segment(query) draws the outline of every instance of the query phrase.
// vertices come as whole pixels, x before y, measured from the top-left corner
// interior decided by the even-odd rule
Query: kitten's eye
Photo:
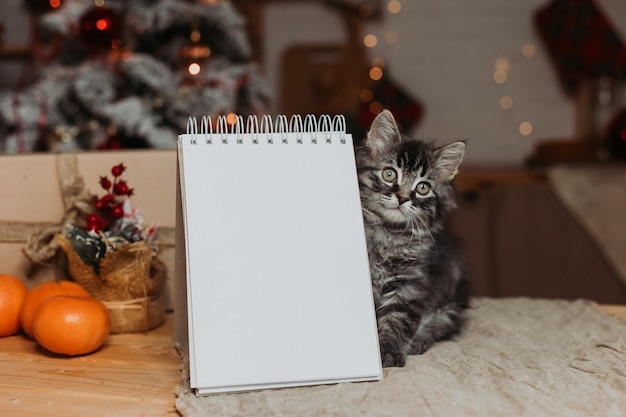
[[[391,168],[387,168],[382,171],[382,177],[384,181],[389,182],[391,183],[396,181],[397,179],[397,173],[395,169]]]
[[[431,187],[429,183],[427,182],[422,182],[418,183],[416,188],[416,192],[421,195],[426,195],[430,191]]]

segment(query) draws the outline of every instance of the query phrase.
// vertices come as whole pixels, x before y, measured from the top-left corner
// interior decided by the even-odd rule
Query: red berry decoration
[[[99,181],[100,185],[106,192],[102,197],[94,197],[93,206],[96,212],[87,216],[86,221],[88,230],[97,232],[102,231],[107,231],[113,222],[124,217],[124,203],[126,199],[133,195],[134,190],[129,187],[126,181],[120,178],[126,169],[125,164],[121,163],[110,168],[113,176],[113,182],[106,176],[100,176]]]
[[[101,221],[98,215],[94,213],[88,215],[86,220],[87,222],[87,230],[92,231],[96,231],[96,232],[100,231],[100,225]]]
[[[94,223],[94,224],[99,222],[99,218],[97,214],[93,213],[92,213],[88,215],[86,220],[87,220],[88,223]]]
[[[118,177],[121,176],[126,169],[126,168],[123,163],[121,163],[112,167],[111,172],[114,177]]]
[[[125,181],[121,180],[115,184],[115,185],[113,189],[113,193],[117,195],[125,195],[129,192],[129,188]]]
[[[111,210],[111,217],[115,219],[119,219],[119,218],[123,217],[124,213],[123,207],[120,205],[116,205],[118,206],[114,206]]]
[[[110,180],[105,176],[101,176],[100,179],[100,184],[103,189],[108,190],[111,186],[112,184]]]
[[[105,194],[99,201],[101,204],[103,208],[108,207],[110,207],[114,201],[114,196],[110,194]]]

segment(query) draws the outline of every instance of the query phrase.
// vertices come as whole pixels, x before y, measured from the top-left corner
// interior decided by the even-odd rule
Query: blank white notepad
[[[228,125],[223,117],[214,122],[204,117],[199,127],[191,118],[187,134],[180,135],[178,142],[181,208],[184,227],[184,245],[176,245],[186,253],[178,258],[186,261],[177,271],[186,274],[191,387],[201,394],[352,381],[379,380],[382,376],[366,246],[351,135],[346,133],[344,117],[278,117],[274,120],[266,116],[259,120],[253,117]]]

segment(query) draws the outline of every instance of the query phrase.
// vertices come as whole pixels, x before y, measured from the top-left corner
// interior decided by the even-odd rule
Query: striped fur
[[[458,246],[445,227],[445,217],[455,206],[453,181],[464,154],[465,142],[455,142],[439,148],[423,142],[402,137],[390,112],[384,110],[375,120],[363,144],[356,151],[358,172],[377,319],[382,361],[385,367],[404,366],[408,354],[422,354],[436,342],[453,337],[461,331],[464,320],[464,310],[468,307],[469,287]]]

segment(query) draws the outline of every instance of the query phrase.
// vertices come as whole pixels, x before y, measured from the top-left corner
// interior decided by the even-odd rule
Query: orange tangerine
[[[27,294],[28,290],[24,283],[17,277],[7,274],[0,274],[0,337],[9,336],[17,333],[21,330],[20,319],[20,312]]]
[[[110,316],[107,308],[102,302],[94,298],[81,296],[53,296],[44,300],[36,310],[32,323],[32,329],[35,340],[42,346],[52,352],[71,356],[88,354],[96,350],[105,342],[110,330]]]
[[[61,295],[89,296],[86,290],[78,284],[74,282],[65,280],[66,281],[49,281],[38,284],[29,291],[24,302],[20,315],[20,321],[22,328],[29,336],[33,337],[32,328],[32,321],[37,309],[44,300],[50,297]]]

